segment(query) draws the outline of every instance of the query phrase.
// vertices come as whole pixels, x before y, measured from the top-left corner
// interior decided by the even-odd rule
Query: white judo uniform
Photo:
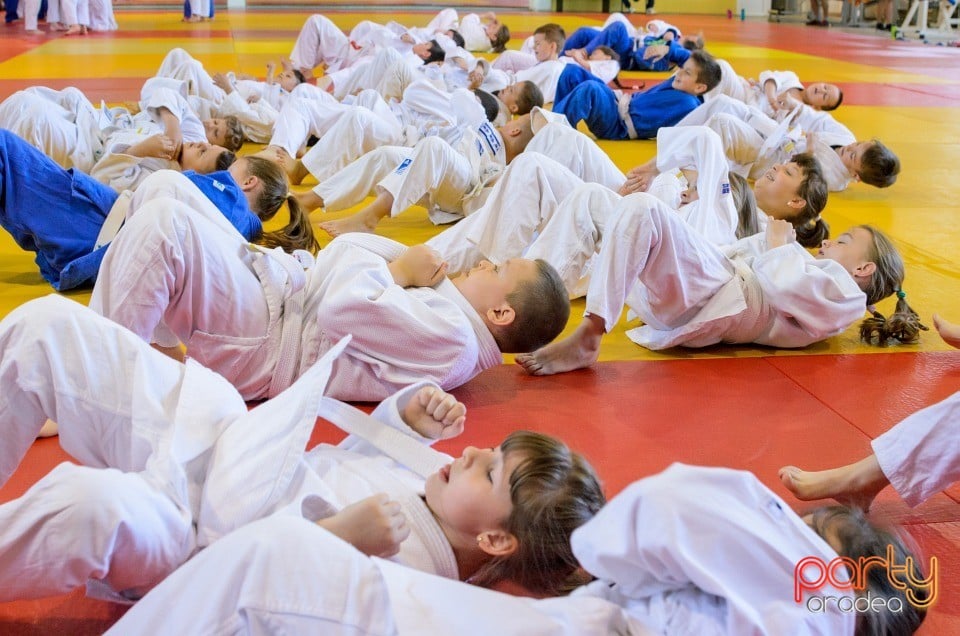
[[[956,443],[960,436],[960,393],[956,393],[944,400],[913,414],[873,440],[871,445],[883,472],[899,495],[909,506],[916,506],[940,491],[960,480],[960,446]]]
[[[776,164],[787,162],[793,154],[810,153],[819,161],[830,191],[844,191],[854,176],[845,166],[835,148],[856,142],[852,132],[833,118],[829,113],[817,111],[805,105],[782,117],[779,123],[756,108],[725,96],[720,96],[704,103],[679,122],[677,126],[705,125],[720,134],[732,171],[755,180]]]
[[[44,87],[32,87],[13,94],[0,104],[0,126],[20,136],[64,168],[74,168],[88,173],[104,151],[101,142],[99,116],[84,94],[78,89],[69,87],[59,91]]]
[[[337,238],[321,252],[314,263],[307,253],[298,253],[306,265],[279,250],[261,250],[249,245],[233,227],[210,221],[212,204],[200,201],[191,205],[208,209],[203,215],[183,206],[152,202],[151,219],[142,213],[128,221],[106,253],[90,306],[147,340],[167,347],[185,343],[188,355],[226,377],[247,400],[274,397],[302,374],[346,333],[354,335],[351,344],[337,362],[329,393],[338,399],[379,400],[413,382],[429,378],[447,390],[461,385],[482,371],[503,361],[495,341],[478,313],[450,281],[445,279],[434,288],[400,288],[386,266],[407,248],[391,240],[371,235],[351,235]]]
[[[475,129],[467,127],[457,144],[444,143],[438,136],[422,139],[412,151],[406,148],[382,147],[365,155],[313,189],[324,201],[324,207],[331,211],[351,207],[367,196],[386,190],[395,197],[390,215],[397,215],[417,203],[427,206],[432,222],[449,223],[470,215],[484,205],[505,167],[505,155],[502,138],[491,124],[484,122]],[[532,152],[556,158],[581,179],[619,188],[625,177],[595,142],[546,110],[535,109],[531,114],[531,124],[535,134],[524,152]],[[455,133],[463,128],[459,126],[451,130]]]
[[[427,244],[439,251],[449,263],[451,271],[465,270],[484,258],[498,264],[516,256],[546,260],[557,269],[571,298],[585,295],[593,256],[601,242],[611,215],[609,211],[622,199],[615,191],[626,181],[620,170],[605,170],[606,165],[588,160],[586,164],[602,170],[586,170],[558,164],[552,157],[563,158],[562,154],[542,155],[529,148],[514,160],[494,187],[483,206],[468,218],[429,240]],[[736,241],[737,217],[731,199],[726,160],[717,135],[703,127],[663,128],[658,135],[658,167],[664,171],[653,183],[661,198],[676,200],[669,207],[678,208],[680,218],[715,245],[725,245]],[[699,199],[687,205],[679,206],[680,179],[674,174],[677,168],[692,168],[698,170]],[[552,123],[547,127],[566,137],[583,136],[566,124]],[[605,187],[585,187],[583,182],[593,182]],[[575,142],[569,141],[557,147],[573,147]]]
[[[855,615],[834,610],[815,614],[793,599],[794,566],[809,555],[829,561],[837,554],[780,499],[748,472],[675,464],[661,474],[638,481],[611,500],[599,514],[572,535],[574,552],[586,569],[600,579],[565,597],[537,600],[503,594],[426,574],[380,559],[367,557],[318,528],[294,519],[275,517],[244,527],[197,556],[138,603],[113,628],[110,634],[144,634],[157,629],[172,633],[254,633],[419,634],[462,633],[588,636],[665,634],[670,636],[768,634],[854,634]],[[836,596],[844,592],[826,585],[820,592]]]
[[[472,126],[480,127],[486,120],[486,116],[475,95],[462,88],[449,93],[438,88],[434,83],[424,80],[415,80],[403,90],[402,101],[387,104],[377,91],[369,89],[350,99],[351,108],[338,118],[302,157],[302,164],[319,183],[323,182],[354,161],[376,148],[389,145],[412,146],[422,137],[434,135],[454,144],[462,138],[465,131]]]
[[[331,515],[344,506],[383,491],[399,502],[412,531],[395,559],[434,574],[458,578],[453,550],[422,498],[424,473],[449,463],[451,458],[417,443],[426,441],[402,422],[399,411],[424,383],[409,387],[386,400],[371,418],[322,394],[335,358],[344,346],[335,347],[286,392],[249,412],[239,394],[221,377],[191,360],[185,366],[158,353],[131,333],[74,302],[51,296],[19,307],[0,324],[0,374],[7,389],[0,400],[7,441],[0,453],[0,478],[4,483],[16,468],[47,417],[58,421],[61,445],[85,466],[62,463],[21,497],[0,506],[0,551],[4,558],[0,589],[2,601],[63,593],[91,579],[103,594],[104,585],[128,598],[137,598],[191,555],[233,529],[275,512],[315,520]],[[352,435],[336,446],[322,445],[305,454],[304,449],[319,413],[336,423],[359,418],[385,450]],[[381,430],[390,427],[405,441],[407,465],[395,460]]]
[[[866,297],[840,263],[827,259],[815,259],[796,242],[768,250],[763,232],[721,249],[708,241],[659,201],[646,194],[634,194],[622,199],[614,210],[595,263],[588,290],[586,313],[603,318],[607,332],[614,327],[626,303],[645,324],[626,333],[632,341],[654,350],[676,346],[701,347],[719,343],[753,343],[786,348],[802,347],[838,334],[864,315]]]

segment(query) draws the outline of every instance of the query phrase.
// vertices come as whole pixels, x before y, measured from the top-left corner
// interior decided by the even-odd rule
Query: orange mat
[[[470,408],[468,431],[461,439],[441,444],[441,449],[455,454],[466,444],[490,446],[518,427],[561,435],[595,463],[611,496],[631,481],[678,461],[749,469],[800,509],[809,506],[793,501],[777,481],[776,469],[787,462],[814,469],[850,462],[868,453],[869,440],[913,412],[960,389],[960,352],[952,352],[933,335],[925,334],[920,344],[885,354],[859,344],[852,330],[801,352],[777,352],[757,346],[651,353],[625,341],[622,323],[605,341],[600,363],[592,369],[551,378],[530,378],[509,364],[490,370],[456,392]],[[954,169],[959,159],[960,53],[931,45],[896,43],[872,33],[690,15],[665,17],[689,33],[704,29],[711,49],[749,77],[766,68],[795,68],[804,80],[836,81],[845,90],[845,105],[835,114],[861,138],[882,137],[902,156],[905,170],[894,189],[880,191],[860,185],[831,198],[826,217],[839,228],[848,223],[874,222],[893,234],[908,262],[908,291],[926,320],[934,309],[960,320],[957,286],[960,231],[942,220],[955,216],[957,205]],[[215,23],[183,26],[174,7],[161,12],[120,12],[121,31],[78,39],[26,36],[16,27],[6,27],[0,42],[0,98],[34,82],[56,87],[77,85],[97,100],[131,101],[169,46],[187,46],[213,68],[233,63],[237,70],[262,74],[264,61],[286,54],[305,15],[303,11],[219,11]],[[911,511],[889,490],[881,494],[872,513],[876,518],[908,526],[927,554],[940,558],[941,597],[920,633],[929,636],[960,633],[960,487],[955,486]],[[123,607],[84,599],[80,590],[72,595],[39,601],[0,604],[0,634],[99,634],[123,613]],[[0,236],[0,316],[13,304],[48,292],[29,256],[10,248],[8,237]],[[0,501],[9,501],[65,457],[54,440],[41,440],[31,450],[19,473],[0,491]],[[513,14],[506,16],[515,37],[514,47],[540,23],[554,19],[570,30],[581,23],[600,24],[605,16],[594,14]],[[406,243],[421,241],[436,232],[420,211],[383,223],[384,233]],[[601,144],[624,170],[652,156],[652,142],[614,142]],[[334,19],[345,28],[372,15],[336,10]],[[340,435],[327,424],[319,423],[312,441],[335,441]],[[631,73],[624,83],[646,81],[649,86],[666,75]],[[422,10],[396,19],[423,24],[430,15]],[[72,294],[83,303],[86,292]]]

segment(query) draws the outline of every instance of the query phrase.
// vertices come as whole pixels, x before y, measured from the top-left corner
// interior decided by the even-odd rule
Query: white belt
[[[630,139],[638,139],[638,135],[630,116],[629,110],[631,99],[631,94],[621,93],[618,97],[618,109],[619,115],[626,127]]]
[[[133,194],[130,190],[126,190],[121,192],[111,208],[104,222],[96,239],[94,250],[98,249],[110,243],[116,236],[125,219],[130,206]]]

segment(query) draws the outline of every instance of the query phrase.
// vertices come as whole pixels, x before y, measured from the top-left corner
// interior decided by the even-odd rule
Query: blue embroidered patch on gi
[[[723,195],[730,194],[730,186],[729,182],[724,182],[721,186],[721,194]]]
[[[403,160],[399,166],[395,169],[394,174],[401,175],[406,172],[407,169],[412,161],[411,157]]]
[[[492,153],[495,154],[501,149],[502,145],[499,136],[488,121],[479,127],[478,131],[489,147]]]
[[[212,183],[213,187],[214,187],[221,192],[224,192],[226,188],[226,185],[216,180],[213,180]]]

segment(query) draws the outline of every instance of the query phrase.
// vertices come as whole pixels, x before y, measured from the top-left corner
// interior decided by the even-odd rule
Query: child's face
[[[807,104],[818,110],[835,107],[839,100],[840,96],[840,89],[836,85],[819,82],[807,86],[804,90],[804,98]]]
[[[705,92],[707,86],[699,82],[698,79],[700,69],[691,57],[684,64],[676,73],[673,80],[672,87],[677,90],[687,93],[691,95],[698,96]]]
[[[861,227],[855,227],[833,239],[824,240],[817,254],[817,258],[834,260],[844,267],[851,274],[861,265],[871,261],[871,253],[874,241],[871,232]]]
[[[522,458],[516,453],[504,457],[500,448],[482,449],[467,447],[459,458],[428,477],[425,486],[425,500],[449,538],[451,531],[455,536],[474,537],[485,531],[501,530],[513,507],[510,495],[510,477]]]
[[[548,41],[543,34],[536,34],[534,37],[534,53],[538,62],[548,61],[557,55],[557,47],[555,42]]]
[[[279,83],[282,89],[290,93],[300,83],[292,69],[287,69],[282,72],[279,77]]]
[[[872,146],[873,142],[869,141],[861,141],[852,143],[837,149],[839,155],[844,166],[851,175],[859,175],[862,169],[863,153]]]
[[[204,175],[215,171],[217,160],[222,153],[227,152],[226,148],[202,142],[189,142],[183,144],[180,164],[183,171],[191,170]]]
[[[431,50],[432,41],[428,41],[423,43],[415,44],[412,49],[415,54],[423,60],[429,59],[431,55]]]
[[[510,113],[516,113],[518,109],[517,102],[518,95],[520,91],[519,83],[514,83],[500,90],[498,97],[504,104]]]
[[[225,146],[227,141],[227,124],[225,119],[221,118],[211,118],[203,121],[205,132],[209,143],[218,146]]]
[[[487,38],[491,41],[491,46],[497,37],[500,27],[499,21],[494,21],[489,23],[484,27]]]
[[[507,302],[507,296],[514,292],[520,284],[535,279],[538,270],[535,262],[527,259],[513,258],[500,265],[495,265],[486,260],[481,261],[478,265],[454,278],[453,282],[461,293],[481,315],[485,316],[491,308],[498,308]]]
[[[805,175],[801,167],[793,161],[785,164],[777,164],[770,169],[761,177],[755,181],[754,192],[758,207],[772,217],[783,220],[791,220],[801,209],[789,206],[789,202],[797,199],[800,187],[804,179]]]

